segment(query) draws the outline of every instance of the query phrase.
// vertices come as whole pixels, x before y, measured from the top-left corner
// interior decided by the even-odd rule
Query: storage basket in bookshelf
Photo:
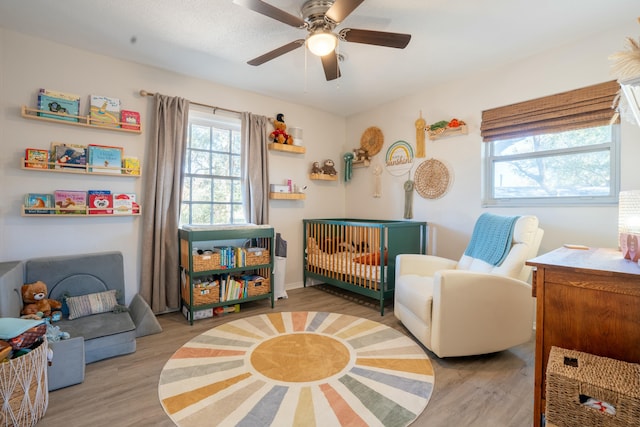
[[[249,280],[247,283],[247,293],[249,297],[267,294],[270,292],[270,279],[266,278],[261,278],[254,280]]]
[[[2,405],[0,409],[0,425],[5,426],[34,426],[39,419],[43,417],[48,405],[48,389],[46,377],[47,361],[47,343],[45,339],[41,344],[31,351],[24,355],[0,364],[0,393]]]
[[[192,305],[194,306],[212,304],[220,302],[220,287],[218,282],[205,282],[201,283],[194,283],[192,288],[193,300]],[[186,280],[182,284],[182,296],[185,302],[189,303],[189,287],[190,280],[189,275],[186,275]]]
[[[220,261],[221,261],[219,252],[211,252],[213,253],[194,254],[192,255],[193,269],[194,272],[213,270],[221,268]],[[188,269],[189,267],[189,241],[182,239],[180,241],[180,246],[181,264],[183,268]]]
[[[200,255],[192,255],[193,271],[197,272],[220,269],[221,267],[220,257],[220,253],[216,252],[207,253]]]
[[[637,426],[640,419],[640,365],[553,346],[550,352],[546,374],[546,405],[545,416],[548,427],[582,427],[586,426],[623,427]]]
[[[270,254],[268,249],[264,248],[246,248],[246,261],[245,265],[250,266],[268,264],[270,261]]]

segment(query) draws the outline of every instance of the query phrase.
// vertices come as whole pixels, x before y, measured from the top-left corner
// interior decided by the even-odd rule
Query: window
[[[484,206],[573,205],[598,204],[616,204],[619,190],[619,158],[620,132],[613,106],[619,86],[615,80],[597,85],[484,111],[482,120],[481,133],[485,142],[483,201]]]
[[[619,177],[619,125],[607,125],[560,132],[493,141],[486,144],[485,163],[485,205],[527,205],[616,203],[617,199]]]
[[[241,146],[240,120],[215,116],[211,113],[204,113],[191,109],[189,117],[188,139],[185,160],[184,180],[181,207],[180,223],[198,225],[245,223],[242,199]]]

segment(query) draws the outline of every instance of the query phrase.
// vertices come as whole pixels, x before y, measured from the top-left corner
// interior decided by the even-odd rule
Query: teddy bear
[[[293,143],[293,137],[286,132],[286,125],[284,121],[284,115],[280,112],[276,117],[274,124],[275,130],[271,132],[269,136],[271,140],[275,143],[287,144],[292,145]]]
[[[22,285],[21,292],[24,305],[21,314],[29,316],[30,315],[36,315],[41,312],[43,317],[50,317],[53,310],[60,310],[63,305],[59,301],[47,298],[47,285],[41,281]]]
[[[320,166],[320,163],[316,161],[312,164],[311,174],[322,174],[323,172]]]
[[[337,175],[337,172],[334,166],[334,164],[333,160],[329,159],[328,159],[324,161],[324,164],[322,168],[322,172],[325,174],[330,175]]]

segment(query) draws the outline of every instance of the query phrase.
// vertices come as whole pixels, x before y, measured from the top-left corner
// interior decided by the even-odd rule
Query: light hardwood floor
[[[49,394],[49,408],[37,427],[56,426],[77,427],[126,426],[173,426],[158,401],[157,386],[161,370],[170,356],[187,341],[213,327],[230,320],[270,312],[270,304],[266,300],[242,304],[240,312],[216,318],[198,320],[191,327],[180,312],[158,316],[164,332],[138,339],[135,353],[86,365],[85,381],[81,384],[54,391]],[[532,341],[506,351],[489,355],[459,358],[439,359],[427,350],[435,371],[435,388],[426,409],[411,426],[448,427],[524,427],[532,425],[533,401],[533,364],[534,342],[532,333]],[[384,316],[380,316],[376,301],[347,292],[322,285],[288,291],[289,298],[276,301],[274,311],[323,311],[349,314],[377,321],[410,335],[393,315],[393,307],[387,305]]]

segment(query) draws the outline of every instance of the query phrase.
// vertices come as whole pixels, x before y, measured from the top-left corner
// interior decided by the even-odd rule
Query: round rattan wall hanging
[[[360,144],[361,144],[361,148],[366,149],[369,155],[373,156],[380,152],[383,145],[384,139],[382,131],[377,127],[369,127],[362,133]]]
[[[419,195],[427,199],[437,199],[443,196],[448,190],[451,181],[451,177],[448,169],[445,164],[438,160],[432,158],[422,162],[417,168],[414,176],[415,188]]]

